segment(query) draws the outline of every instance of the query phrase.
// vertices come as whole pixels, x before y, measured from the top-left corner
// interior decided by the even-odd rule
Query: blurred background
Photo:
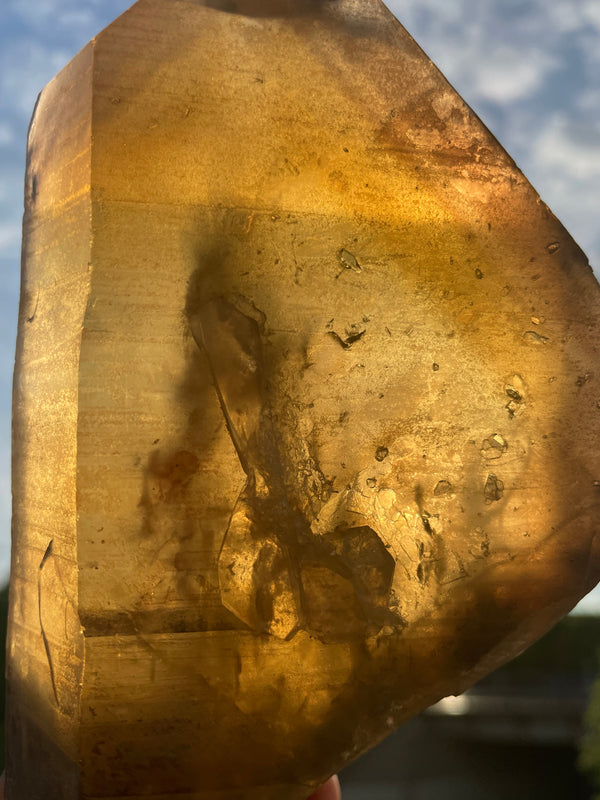
[[[552,798],[564,800],[590,799],[596,769],[600,778],[600,689],[593,692],[600,632],[600,591],[592,592],[565,621],[526,654],[461,697],[448,699],[411,722],[342,775],[346,800],[422,800]],[[389,7],[501,142],[597,268],[600,263],[600,0],[419,0],[390,0]],[[0,9],[0,389],[0,585],[8,580],[10,549],[10,411],[19,282],[20,242],[26,130],[37,94],[83,45],[131,4],[129,0],[3,0]],[[5,624],[6,591],[0,593],[0,620]],[[584,709],[588,708],[588,734],[582,740]]]

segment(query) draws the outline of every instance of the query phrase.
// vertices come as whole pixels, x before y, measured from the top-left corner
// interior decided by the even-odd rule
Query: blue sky
[[[448,0],[392,0],[387,4],[510,153],[545,200],[588,255],[593,266],[600,270],[600,0]],[[23,176],[26,131],[36,95],[85,43],[131,4],[128,0],[3,0],[0,9],[0,523],[0,579],[8,575],[10,534],[10,403],[18,299]],[[580,607],[600,612],[600,591],[594,592]]]

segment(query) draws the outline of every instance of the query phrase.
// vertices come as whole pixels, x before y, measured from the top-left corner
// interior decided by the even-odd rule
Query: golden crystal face
[[[249,0],[235,4],[141,0],[82,51],[41,94],[29,135],[22,291],[14,395],[14,540],[9,643],[8,800],[119,798],[220,800],[303,800],[325,778],[429,703],[464,688],[521,650],[567,612],[598,580],[599,289],[585,257],[495,140],[378,0],[299,4]]]

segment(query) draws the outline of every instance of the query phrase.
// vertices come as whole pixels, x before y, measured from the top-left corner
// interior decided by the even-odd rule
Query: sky
[[[388,6],[495,135],[588,256],[593,267],[600,271],[600,0],[389,0]],[[0,26],[0,581],[8,576],[10,552],[10,407],[20,272],[20,248],[26,132],[36,96],[46,83],[97,33],[132,4],[127,0],[1,0]],[[581,611],[600,613],[600,589],[580,603]]]

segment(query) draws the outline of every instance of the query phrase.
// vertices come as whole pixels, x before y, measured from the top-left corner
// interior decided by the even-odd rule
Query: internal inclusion
[[[246,477],[246,482],[235,504],[219,555],[218,570],[222,603],[255,632],[265,632],[282,639],[290,638],[302,628],[326,643],[378,633],[385,625],[395,628],[402,626],[401,616],[390,609],[390,595],[395,568],[395,560],[373,527],[360,517],[355,525],[338,524],[324,533],[314,533],[314,519],[310,519],[291,502],[285,488],[280,454],[264,387],[264,365],[260,322],[244,313],[226,298],[217,297],[190,315],[189,322],[195,341],[207,356],[225,422]],[[379,449],[375,457],[381,460]]]

